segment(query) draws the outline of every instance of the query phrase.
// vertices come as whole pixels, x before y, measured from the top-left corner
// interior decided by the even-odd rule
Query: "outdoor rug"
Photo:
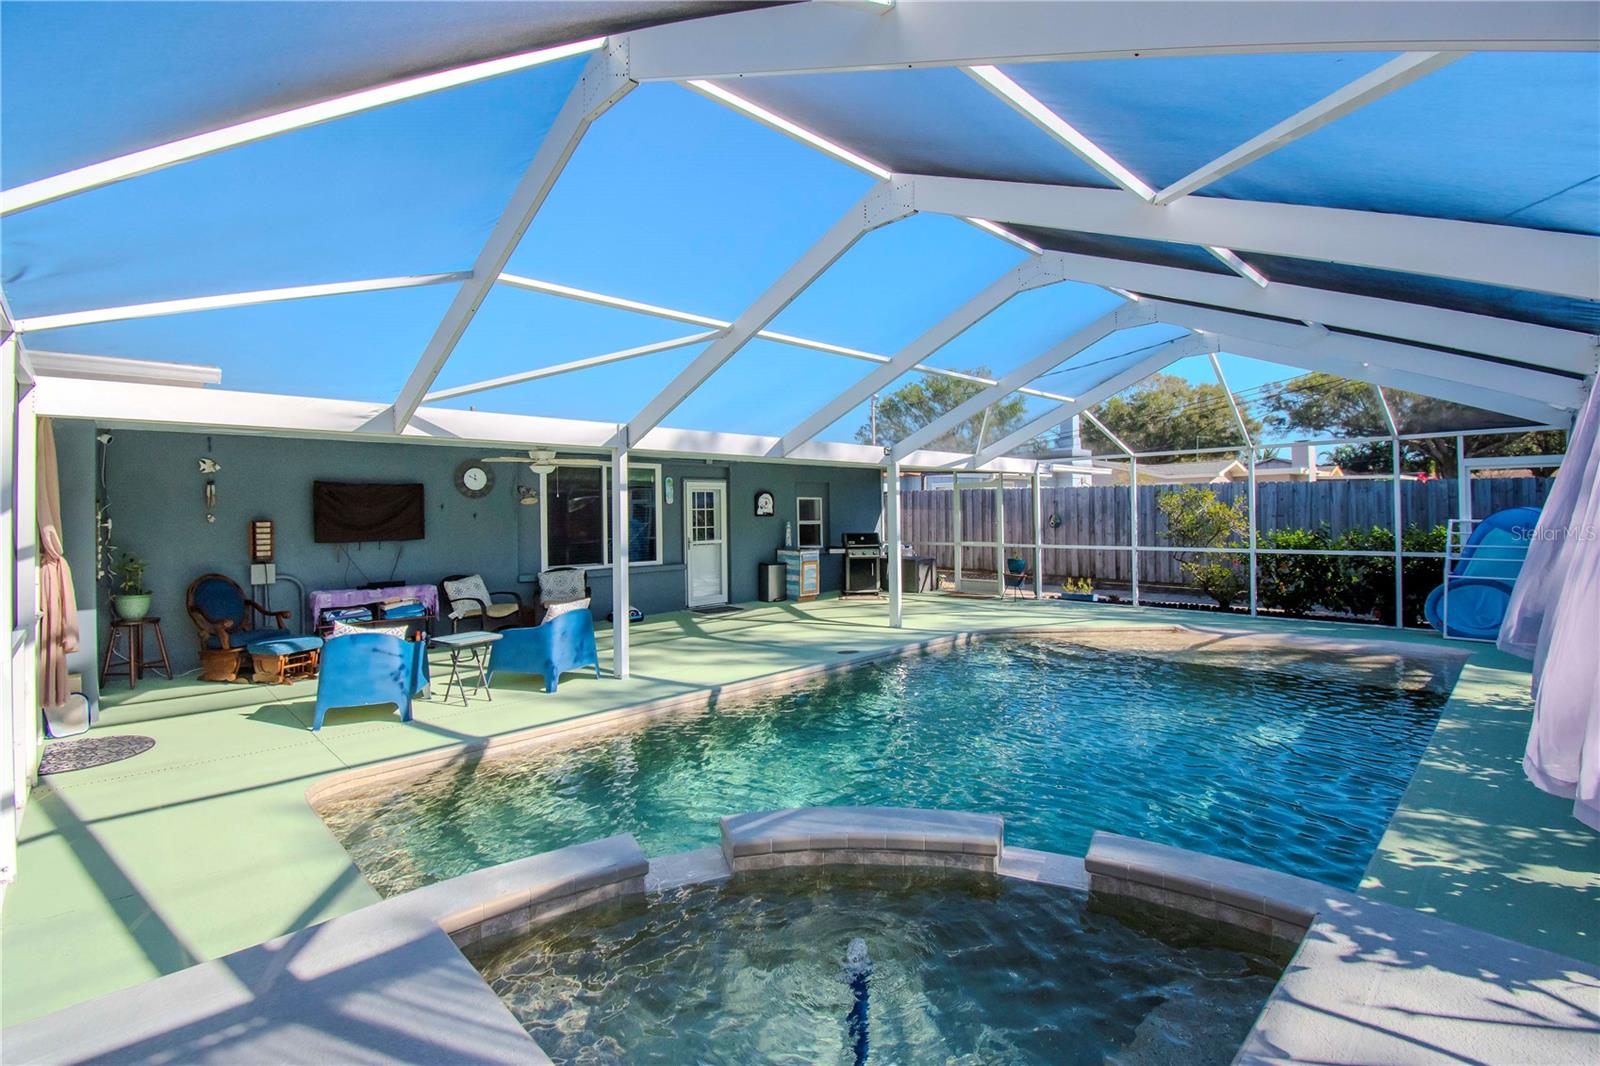
[[[38,772],[42,775],[70,772],[108,764],[134,757],[154,747],[156,742],[152,737],[140,735],[122,735],[117,736],[56,741],[45,745]]]
[[[743,608],[735,606],[723,604],[691,608],[694,613],[714,615],[740,612]]]

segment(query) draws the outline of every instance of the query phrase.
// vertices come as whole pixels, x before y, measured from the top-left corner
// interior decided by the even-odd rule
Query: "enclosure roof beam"
[[[946,177],[913,176],[917,210],[937,214],[984,217],[999,222],[1311,259],[1586,299],[1600,299],[1600,271],[1594,270],[1600,238],[1519,227],[1305,205],[1195,197],[1161,208],[1116,190]]]
[[[721,330],[710,330],[613,352],[431,392],[424,398],[424,402],[435,402],[556,376],[686,347],[712,339],[720,335]]]
[[[351,92],[345,95],[185,137],[29,183],[0,192],[0,216],[5,215],[229,149],[399,102],[594,51],[606,42],[598,38],[506,56]]]
[[[1570,424],[1570,412],[1540,401],[1499,392],[1364,361],[1345,354],[1316,351],[1310,346],[1293,347],[1235,336],[1220,337],[1222,350],[1246,357],[1303,370],[1308,359],[1313,359],[1319,369],[1351,380],[1386,386],[1484,410],[1528,419],[1531,425]]]
[[[1247,422],[1235,396],[1231,389],[1217,354],[1214,350],[1209,355],[1209,361],[1218,384],[1221,388],[1246,445],[1253,445],[1254,441]]]
[[[859,404],[888,387],[903,374],[916,368],[921,361],[949,343],[1017,294],[1065,280],[1056,256],[1042,256],[1027,260],[1008,271],[865,376],[802,421],[780,439],[774,454],[785,455],[817,436]]]
[[[1169,204],[1321,128],[1326,125],[1463,57],[1463,52],[1423,51],[1403,54],[1300,111],[1225,154],[1205,164],[1157,193],[1152,200],[1157,205]]]
[[[1255,339],[1288,347],[1301,347],[1305,352],[1305,370],[1322,369],[1316,361],[1320,355],[1334,355],[1360,363],[1369,363],[1411,372],[1425,377],[1471,385],[1495,395],[1533,399],[1550,406],[1571,410],[1580,408],[1587,393],[1582,380],[1508,367],[1400,343],[1331,332],[1323,327],[1310,327],[1163,301],[1147,300],[1159,321],[1237,338]]]
[[[1132,365],[1111,374],[1078,396],[1041,415],[977,452],[969,461],[969,465],[977,467],[1005,455],[1008,451],[1058,427],[1080,413],[1086,413],[1097,404],[1182,359],[1216,350],[1216,339],[1210,336],[1192,334],[1162,343]],[[1112,436],[1113,441],[1130,454],[1126,446]]]
[[[1137,303],[1123,305],[1075,332],[1056,345],[999,378],[994,385],[983,389],[903,439],[893,447],[891,455],[898,460],[937,439],[950,430],[1044,374],[1053,370],[1112,333],[1153,321],[1153,310]]]
[[[20,332],[32,332],[111,322],[331,296],[364,293],[459,282],[472,277],[470,270],[306,285],[168,300],[38,316],[19,321],[16,326]]]
[[[535,292],[687,323],[710,326],[722,329],[732,326],[730,322],[681,310],[520,276],[503,274],[500,280],[505,284]],[[859,349],[791,334],[764,329],[755,333],[757,338],[794,347],[880,364],[887,363],[891,357]],[[989,385],[994,383],[993,379],[960,371],[919,363],[909,369],[921,373]],[[1057,401],[1065,400],[1063,396],[1044,390],[1026,388],[1017,390],[1025,394]]]
[[[1056,253],[1072,279],[1130,293],[1207,304],[1300,321],[1307,321],[1515,360],[1531,366],[1583,375],[1594,374],[1597,364],[1597,338],[1590,334],[1424,305],[1275,282],[1265,290],[1219,274],[1069,253]]]
[[[1130,5],[1078,0],[1048,4],[1013,0],[1009,2],[901,4],[882,18],[864,19],[831,3],[808,3],[721,15],[630,32],[631,75],[641,82],[949,66],[1145,57],[1300,52],[1406,51],[1587,51],[1596,47],[1593,8],[1587,1],[1492,4],[1443,0],[1429,4],[1340,2],[1266,5],[1235,0],[1177,0]]]
[[[764,292],[716,339],[639,411],[622,432],[622,447],[641,440],[796,298],[815,280],[867,233],[915,213],[908,191],[899,180],[877,184],[857,204],[853,206]]]
[[[475,261],[471,277],[461,285],[393,405],[392,425],[395,432],[403,431],[475,315],[591,124],[637,85],[626,74],[626,53],[614,44],[592,57],[557,115]]]
[[[977,65],[965,68],[967,74],[1016,112],[1057,142],[1071,151],[1114,184],[1146,203],[1153,201],[1156,194],[1154,189],[1069,122],[994,65]],[[1206,250],[1231,270],[1255,284],[1265,287],[1267,280],[1229,249],[1218,246],[1208,246]]]

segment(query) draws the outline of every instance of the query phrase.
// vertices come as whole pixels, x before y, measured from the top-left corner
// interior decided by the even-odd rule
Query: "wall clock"
[[[775,514],[775,502],[773,494],[769,491],[762,490],[756,493],[754,504],[754,514],[758,517],[771,516]]]
[[[494,483],[494,476],[491,468],[477,460],[465,460],[456,469],[454,477],[455,487],[466,497],[476,499],[485,496],[492,490]]]

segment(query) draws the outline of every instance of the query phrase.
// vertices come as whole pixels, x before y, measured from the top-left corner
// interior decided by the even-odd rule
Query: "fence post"
[[[1133,605],[1137,607],[1140,603],[1139,588],[1139,521],[1138,458],[1130,454],[1129,461],[1130,491],[1130,565],[1131,597]]]

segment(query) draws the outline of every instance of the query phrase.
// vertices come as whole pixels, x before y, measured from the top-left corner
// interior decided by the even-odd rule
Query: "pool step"
[[[795,866],[836,865],[867,865],[953,868],[996,873],[1004,841],[1004,822],[999,816],[963,812],[881,807],[828,806],[747,813],[720,818],[723,855],[733,872]]]

